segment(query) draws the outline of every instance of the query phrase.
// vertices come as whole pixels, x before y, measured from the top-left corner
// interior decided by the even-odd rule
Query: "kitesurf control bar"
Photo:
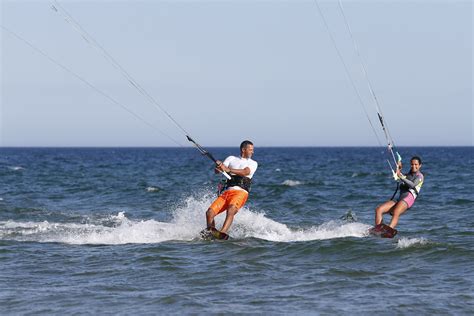
[[[189,141],[195,145],[195,146],[201,153],[202,154],[206,156],[210,159],[215,163],[217,164],[217,160],[214,158],[212,154],[207,151],[200,145],[191,138],[190,136],[186,135],[186,136],[188,140]],[[221,172],[229,181],[231,178],[231,177],[227,172],[223,171]]]

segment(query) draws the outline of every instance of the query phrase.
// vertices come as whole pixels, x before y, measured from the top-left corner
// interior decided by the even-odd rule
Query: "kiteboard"
[[[381,223],[369,229],[369,232],[371,235],[383,238],[392,238],[396,235],[398,231],[385,224]]]
[[[227,240],[229,239],[229,235],[220,231],[213,227],[209,228],[207,228],[203,229],[200,233],[201,238],[205,240],[216,240],[214,239],[223,240]]]

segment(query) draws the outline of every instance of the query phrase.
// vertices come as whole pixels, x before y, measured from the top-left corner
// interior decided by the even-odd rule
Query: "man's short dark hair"
[[[241,151],[249,145],[253,145],[253,143],[252,142],[248,140],[244,140],[240,145],[240,151]]]
[[[421,166],[422,163],[421,158],[418,156],[413,156],[410,160],[410,162],[414,160],[417,160]]]

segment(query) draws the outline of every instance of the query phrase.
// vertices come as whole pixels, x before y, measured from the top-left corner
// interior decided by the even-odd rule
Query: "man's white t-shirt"
[[[258,166],[258,163],[250,158],[245,158],[233,156],[229,156],[224,160],[223,164],[227,167],[233,169],[244,169],[248,167],[250,170],[250,174],[245,177],[252,178]],[[237,186],[236,186],[228,188],[230,189],[245,190]]]

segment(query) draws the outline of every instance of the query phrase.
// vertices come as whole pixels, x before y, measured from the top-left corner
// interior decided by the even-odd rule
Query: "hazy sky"
[[[197,140],[204,146],[234,146],[244,139],[251,139],[258,146],[377,146],[377,141],[322,21],[314,1],[95,1],[58,1],[62,6],[90,34]],[[396,145],[473,145],[473,1],[346,1],[343,5]],[[1,81],[0,146],[177,146],[173,142],[56,65],[4,30],[1,30]],[[164,114],[139,94],[103,56],[89,44],[56,12],[52,10],[50,1],[1,1],[1,25],[16,33],[159,129],[188,147],[183,134]],[[377,130],[381,132],[374,106],[337,1],[318,1],[323,11]]]

